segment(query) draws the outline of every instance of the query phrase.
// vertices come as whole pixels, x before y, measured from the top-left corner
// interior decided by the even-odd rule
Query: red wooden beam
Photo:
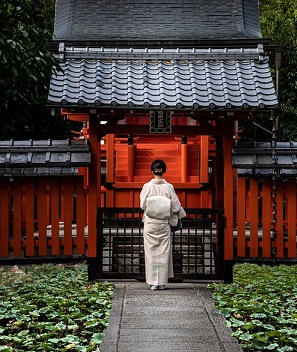
[[[246,235],[245,231],[246,213],[246,178],[244,177],[239,177],[238,180],[237,202],[237,242],[238,246],[237,251],[237,255],[240,257],[245,257],[246,255]]]
[[[99,147],[100,143],[98,141],[97,133],[94,132],[93,125],[95,122],[96,116],[90,115],[90,128],[89,143],[91,155],[92,162],[89,168],[88,196],[88,257],[96,257],[97,253],[97,226],[96,222],[97,218],[97,204],[99,196],[100,182],[97,184],[100,177],[100,173],[98,173],[98,157],[100,161],[100,151]]]
[[[233,181],[233,175],[232,162],[231,155],[232,157],[233,139],[233,121],[225,119],[224,137],[224,199],[224,205],[226,221],[226,224],[224,236],[224,260],[233,260],[233,216],[234,212],[233,205],[234,188]]]
[[[277,220],[276,227],[277,232],[276,241],[276,257],[281,259],[284,255],[284,238],[283,233],[284,229],[283,208],[284,199],[283,196],[283,180],[278,180],[277,183],[277,196],[276,200],[277,206],[277,212],[276,216]]]
[[[59,196],[60,198],[59,179],[56,177],[52,177],[51,180],[51,189],[50,187],[51,195],[51,236],[52,240],[51,243],[52,251],[52,255],[59,255],[60,253],[60,245],[59,226],[59,222],[60,218],[59,213],[60,207]]]
[[[263,239],[262,237],[263,245],[263,250],[262,254],[264,258],[271,258],[271,248],[272,250],[271,243],[271,229],[272,209],[271,187],[272,187],[271,179],[267,178],[264,178],[262,185],[262,219]]]
[[[46,190],[46,178],[44,177],[39,177],[38,180],[38,187],[37,191],[38,203],[38,221],[39,239],[38,243],[39,249],[39,256],[46,256],[47,254],[47,224],[48,226],[47,219],[47,211]]]
[[[297,213],[296,206],[296,181],[294,178],[290,178],[288,181],[287,189],[286,190],[288,202],[287,206],[288,216],[288,257],[291,258],[296,258],[296,217]]]
[[[0,187],[0,256],[5,257],[7,257],[9,253],[9,213],[11,212],[10,199],[9,195],[11,186],[8,177],[3,177],[1,178]]]
[[[85,254],[85,236],[84,232],[85,218],[85,212],[84,210],[86,205],[84,193],[84,179],[82,176],[78,176],[77,178],[76,176],[76,191],[75,189],[76,195],[76,238],[77,254],[81,255]]]
[[[26,256],[33,256],[35,255],[34,246],[34,219],[35,197],[35,193],[34,178],[32,177],[27,177],[25,187],[26,187],[25,191],[26,201],[26,227],[25,225],[26,231],[26,239],[25,243],[26,251]]]
[[[181,144],[181,182],[187,182],[188,180],[188,145],[186,144]]]
[[[64,176],[63,179],[64,202],[64,216],[63,220],[64,224],[64,255],[69,256],[73,254],[72,233],[73,204],[72,191],[72,181],[71,177],[67,176]]]
[[[111,134],[128,135],[132,134],[135,135],[149,134],[149,125],[135,125],[113,124],[100,124],[96,123],[95,126],[92,126],[92,132],[101,135]],[[177,125],[172,127],[172,131],[171,135],[175,135],[178,136],[183,135],[194,136],[198,135],[223,136],[223,129],[216,126],[187,126]]]
[[[250,181],[250,238],[251,248],[250,253],[251,257],[257,257],[258,255],[258,237],[259,213],[258,198],[259,194],[258,183],[258,179],[256,178],[251,178]]]
[[[21,211],[22,197],[21,199],[22,189],[21,178],[17,177],[15,179],[14,177],[13,188],[13,253],[15,257],[20,257],[21,255]]]

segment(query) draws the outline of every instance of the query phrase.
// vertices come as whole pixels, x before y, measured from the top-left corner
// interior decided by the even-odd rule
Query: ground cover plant
[[[74,265],[70,266],[48,264],[36,266],[10,267],[0,267],[0,351],[11,352],[30,351],[98,351],[104,336],[103,332],[107,325],[112,302],[113,285],[106,282],[88,282],[86,265]]]
[[[233,334],[238,340],[241,346],[244,351],[275,351],[280,352],[297,351],[297,266],[288,266],[284,265],[276,266],[260,266],[253,264],[242,264],[234,266],[234,283],[229,285],[223,284],[211,284],[209,287],[212,293],[216,306],[221,314],[225,316],[227,326],[231,327]]]

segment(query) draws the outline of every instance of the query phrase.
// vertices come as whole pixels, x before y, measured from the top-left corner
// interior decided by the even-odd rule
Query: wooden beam
[[[277,206],[276,221],[276,228],[277,232],[276,241],[276,258],[280,258],[284,257],[284,228],[283,223],[284,199],[283,194],[284,196],[283,185],[283,180],[278,179],[277,184],[277,193],[276,202]]]
[[[115,181],[115,135],[113,134],[108,134],[106,138],[107,139],[107,143],[106,158],[107,159],[106,166],[106,181],[109,183],[114,183]],[[114,206],[114,192],[111,188],[106,194],[106,206],[110,207]]]
[[[271,233],[272,211],[272,203],[273,201],[271,195],[272,183],[270,178],[264,178],[263,182],[262,183],[262,212],[263,234],[263,240],[262,238],[263,246],[263,252],[262,254],[263,258],[271,258]],[[295,193],[294,196],[295,198]]]
[[[97,256],[97,203],[99,195],[98,194],[98,187],[97,183],[100,176],[98,173],[98,139],[96,134],[93,130],[93,125],[96,117],[91,115],[90,118],[90,131],[89,142],[92,159],[92,162],[89,168],[88,196],[88,257],[93,258]]]
[[[60,255],[60,248],[59,225],[59,215],[60,199],[59,178],[54,176],[51,180],[50,196],[51,196],[50,208],[51,214],[51,232],[52,238],[51,243],[52,255]],[[34,236],[33,237],[33,246],[32,243],[29,249],[33,252],[31,255],[34,256]],[[33,195],[34,197],[34,189],[33,178],[31,182],[32,184],[31,188],[32,186]],[[33,215],[33,220],[34,218],[34,213]],[[32,250],[31,248],[32,245]]]
[[[214,164],[213,167],[212,176],[214,180],[214,207],[224,209],[224,150],[223,137],[216,137],[216,141],[215,146],[216,147]],[[220,127],[223,129],[223,126]]]
[[[181,181],[183,182],[187,182],[188,180],[188,145],[182,143],[181,146]]]
[[[111,133],[121,135],[137,135],[146,134],[146,135],[150,134],[148,125],[134,125],[112,124],[95,124],[92,128],[92,132],[101,135],[105,135]],[[219,136],[223,136],[223,132],[222,128],[214,126],[183,126],[177,125],[172,127],[172,131],[171,135],[202,135]],[[151,134],[152,136],[155,134]]]
[[[237,249],[237,253],[238,257],[245,257],[246,255],[246,236],[245,231],[246,209],[246,178],[244,177],[239,177],[238,180],[237,202],[237,244],[238,248]]]
[[[224,260],[233,260],[233,217],[234,213],[233,202],[233,195],[234,190],[233,179],[232,158],[233,138],[233,121],[226,119],[224,129],[225,134],[224,141],[224,205],[226,221],[224,237]]]
[[[259,213],[259,207],[258,203],[259,191],[259,186],[258,179],[252,178],[250,180],[250,256],[253,257],[258,257],[258,246],[259,242],[258,239],[259,235],[258,235]]]
[[[113,188],[118,189],[141,189],[144,183],[145,182],[117,182],[110,186]],[[195,189],[199,190],[199,189],[204,186],[199,183],[179,182],[172,182],[172,185],[173,183],[175,189]]]
[[[296,199],[296,180],[293,178],[289,178],[288,182],[287,191],[288,204],[287,205],[287,210],[288,216],[287,214],[288,222],[288,258],[295,258],[296,256],[296,204],[297,206]]]

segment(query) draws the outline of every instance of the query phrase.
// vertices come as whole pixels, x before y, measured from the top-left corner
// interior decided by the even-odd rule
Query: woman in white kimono
[[[143,186],[140,196],[140,206],[144,211],[143,221],[144,225],[143,235],[144,239],[145,267],[146,282],[150,287],[151,290],[164,290],[165,286],[168,282],[168,278],[174,277],[173,268],[172,242],[171,235],[171,231],[169,221],[173,219],[160,220],[148,217],[146,213],[146,203],[147,197],[159,195],[165,196],[171,200],[171,208],[172,214],[177,214],[181,204],[175,192],[173,185],[168,182],[162,177],[166,170],[166,163],[162,160],[155,160],[151,166],[151,170],[154,176],[154,178]],[[177,215],[176,216],[176,223],[177,221]]]

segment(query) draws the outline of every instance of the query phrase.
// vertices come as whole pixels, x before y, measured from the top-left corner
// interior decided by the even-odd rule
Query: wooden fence
[[[87,252],[88,241],[87,230],[87,191],[84,186],[84,176],[43,177],[29,177],[1,177],[0,188],[0,257],[4,258],[17,257],[70,256],[85,256]]]
[[[0,182],[0,259],[10,258],[57,257],[88,256],[88,245],[92,251],[92,257],[96,256],[96,233],[88,233],[88,190],[83,176],[41,177],[1,177]],[[234,204],[234,229],[232,239],[226,238],[225,245],[233,248],[233,259],[264,258],[296,258],[297,191],[295,178],[277,180],[275,191],[270,177],[256,178],[237,177],[236,182]],[[93,223],[92,228],[97,228]]]
[[[252,178],[238,177],[236,205],[234,240],[234,256],[241,258],[296,258],[296,223],[297,219],[296,194],[296,178],[283,179],[279,179],[274,186],[270,177],[256,178]]]

